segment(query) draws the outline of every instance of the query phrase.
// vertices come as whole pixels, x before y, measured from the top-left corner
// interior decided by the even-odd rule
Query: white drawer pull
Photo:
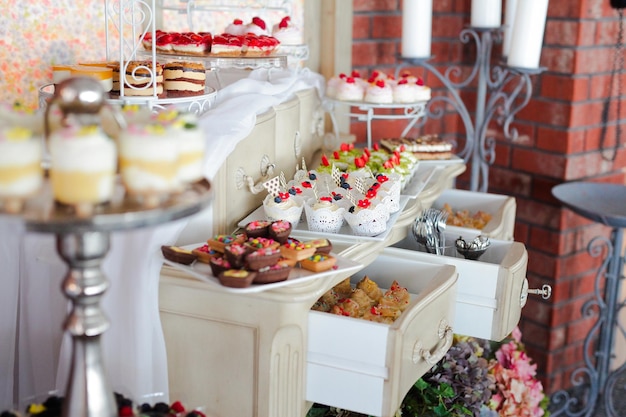
[[[250,192],[254,194],[257,194],[266,189],[263,185],[273,174],[275,168],[275,164],[271,163],[268,155],[264,154],[261,159],[260,164],[260,170],[261,178],[255,183],[253,177],[246,174],[243,167],[239,167],[235,173],[235,185],[237,189],[243,189],[246,185]]]
[[[453,330],[451,326],[449,326],[446,319],[442,319],[439,324],[438,336],[443,342],[437,345],[432,353],[429,350],[422,348],[422,342],[418,340],[414,346],[412,359],[413,363],[417,363],[421,360],[425,360],[428,364],[433,365],[440,361],[450,348],[453,342]]]

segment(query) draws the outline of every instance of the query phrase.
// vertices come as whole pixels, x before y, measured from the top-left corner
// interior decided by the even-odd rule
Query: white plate
[[[361,269],[363,265],[337,255],[333,253],[331,254],[337,259],[336,267],[324,272],[312,272],[298,267],[294,267],[286,280],[278,282],[265,284],[252,284],[248,287],[244,288],[234,288],[221,285],[218,278],[213,275],[211,269],[210,265],[197,261],[189,265],[185,265],[167,260],[163,256],[159,249],[158,256],[165,264],[170,266],[204,282],[216,287],[225,292],[240,293],[257,293],[291,285],[295,285],[315,279],[326,277],[337,273],[341,273],[347,276]],[[183,246],[182,247],[189,250],[205,245],[205,242]]]
[[[399,202],[399,210],[390,216],[387,222],[387,226],[385,231],[375,236],[366,236],[354,235],[349,225],[345,221],[338,233],[309,231],[306,216],[303,215],[304,220],[292,229],[292,234],[299,239],[306,239],[327,238],[331,239],[338,238],[345,242],[382,241],[386,238],[394,224],[406,205],[409,199],[407,196],[401,195]],[[243,228],[247,224],[252,221],[259,220],[265,220],[266,218],[262,205],[253,212],[238,223],[238,226]]]

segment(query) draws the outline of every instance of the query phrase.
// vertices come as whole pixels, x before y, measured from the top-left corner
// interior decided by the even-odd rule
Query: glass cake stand
[[[585,348],[583,352],[586,366],[575,370],[570,379],[575,385],[590,384],[585,392],[586,398],[581,401],[571,397],[567,391],[558,392],[553,395],[552,402],[557,408],[552,412],[552,416],[590,416],[598,404],[598,400],[603,396],[605,411],[608,416],[618,416],[613,403],[613,392],[619,377],[626,369],[626,361],[618,367],[611,367],[612,353],[616,331],[622,329],[619,320],[619,312],[626,304],[619,301],[621,281],[624,279],[623,230],[626,226],[626,185],[585,182],[572,182],[559,185],[552,189],[552,194],[567,207],[576,213],[590,220],[612,227],[611,239],[599,236],[591,240],[588,247],[589,253],[594,257],[606,252],[606,257],[597,272],[595,286],[594,297],[583,306],[582,313],[587,314],[598,309],[598,320],[586,336],[584,344]],[[598,344],[593,350],[589,348],[596,339]]]
[[[41,193],[33,199],[26,201],[20,214],[0,214],[0,219],[4,216],[18,216],[23,220],[28,231],[55,234],[58,254],[69,267],[62,286],[63,293],[72,304],[64,324],[64,329],[72,338],[72,349],[71,364],[62,417],[114,417],[118,415],[114,394],[107,381],[100,341],[100,337],[109,326],[109,322],[100,306],[100,300],[110,284],[100,267],[110,247],[110,232],[158,225],[193,215],[209,205],[212,198],[212,190],[209,181],[201,181],[190,185],[183,191],[169,197],[156,208],[145,208],[138,202],[126,196],[122,184],[117,184],[114,198],[110,203],[96,207],[93,213],[85,217],[77,216],[72,208],[58,205],[52,195],[50,184],[46,181]]]

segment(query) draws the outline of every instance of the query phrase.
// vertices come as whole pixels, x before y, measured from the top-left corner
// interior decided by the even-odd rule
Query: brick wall
[[[571,386],[570,377],[572,371],[582,366],[582,343],[595,318],[583,318],[581,307],[592,295],[596,272],[601,260],[587,253],[587,245],[594,236],[610,234],[608,229],[585,219],[562,207],[551,195],[552,186],[577,179],[625,184],[626,150],[621,145],[613,162],[602,158],[602,147],[615,146],[616,104],[616,88],[611,89],[611,72],[618,25],[617,12],[610,8],[609,0],[552,0],[549,6],[541,63],[547,69],[542,75],[533,77],[533,98],[516,118],[515,125],[524,139],[514,143],[504,140],[498,125],[490,126],[497,138],[496,160],[490,171],[489,192],[511,195],[517,199],[516,240],[525,243],[529,254],[527,277],[532,289],[547,283],[553,286],[553,297],[548,301],[532,296],[523,311],[521,326],[528,351],[539,365],[538,371],[547,391],[551,393]],[[374,69],[392,72],[398,67],[401,35],[401,0],[354,0],[353,45],[353,67],[367,75]],[[434,4],[432,61],[441,71],[453,64],[467,69],[474,61],[474,46],[459,42],[458,34],[469,21],[470,0],[435,0]],[[463,126],[452,111],[441,119],[427,121],[422,133],[436,132],[448,136],[463,137]],[[399,122],[374,121],[372,135],[374,141],[384,136],[398,135],[403,126]],[[408,69],[423,77],[435,94],[447,94],[435,78],[417,68]],[[365,136],[364,122],[352,122],[351,131],[362,141]],[[473,88],[469,87],[462,94],[467,103],[475,103]],[[466,186],[469,168],[459,182],[459,188]],[[608,123],[604,123],[602,113],[608,107]]]

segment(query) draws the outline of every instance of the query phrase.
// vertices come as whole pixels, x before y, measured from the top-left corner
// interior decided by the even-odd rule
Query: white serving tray
[[[322,278],[339,273],[344,273],[348,275],[353,272],[358,271],[363,265],[337,255],[333,253],[332,255],[337,259],[336,267],[327,271],[315,273],[298,267],[294,267],[286,280],[278,282],[265,284],[253,284],[245,288],[234,288],[221,285],[218,278],[213,275],[209,264],[196,261],[190,265],[185,265],[165,259],[159,250],[158,256],[164,264],[186,273],[190,276],[216,287],[225,292],[244,294],[247,293],[257,293],[287,286],[300,284],[308,281]],[[183,246],[182,247],[189,250],[199,247],[205,244],[205,242]]]
[[[299,239],[309,239],[326,238],[333,239],[336,237],[342,241],[356,243],[370,241],[382,241],[387,237],[395,223],[405,207],[409,199],[407,196],[401,195],[399,201],[399,209],[388,218],[386,231],[374,236],[365,236],[355,235],[346,221],[337,233],[309,231],[306,216],[303,215],[304,220],[294,227],[291,233]],[[254,211],[239,222],[238,226],[243,228],[248,223],[252,221],[266,219],[263,207],[261,206]]]
[[[411,293],[411,303],[394,323],[390,325],[315,311],[309,311],[306,396],[307,400],[374,416],[389,417],[394,415],[411,386],[446,353],[452,342],[453,329],[449,326],[454,316],[457,275],[455,268],[449,265],[434,265],[414,260],[385,250],[374,262],[351,277],[353,287],[365,274],[376,282],[382,290],[389,288],[394,278]]]

